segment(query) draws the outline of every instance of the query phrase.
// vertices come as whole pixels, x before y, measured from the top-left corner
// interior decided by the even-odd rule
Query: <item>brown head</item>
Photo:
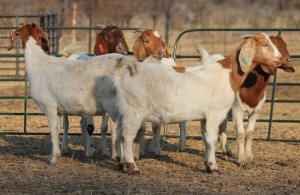
[[[277,48],[270,39],[268,35],[264,33],[259,32],[254,35],[248,35],[240,36],[246,38],[240,47],[238,54],[238,60],[240,67],[240,68],[243,72],[247,72],[251,69],[254,68],[253,65],[261,64],[262,65],[274,67],[278,67],[282,62],[282,56],[278,49]]]
[[[134,32],[140,32],[141,34],[136,40],[133,46],[133,55],[139,60],[137,61],[142,61],[144,60],[151,55],[156,58],[160,60],[164,57],[167,58],[171,57],[171,55],[167,50],[166,44],[162,41],[161,37],[158,32],[151,29],[138,29],[138,30]]]
[[[286,44],[282,37],[279,35],[275,36],[270,36],[271,41],[272,41],[282,55],[282,63],[278,68],[282,69],[287,72],[295,72],[295,70],[293,66],[292,65],[292,61]]]
[[[26,46],[27,40],[28,42],[29,37],[33,37],[37,42],[38,46],[39,44],[43,50],[48,53],[49,51],[49,47],[50,43],[48,38],[46,34],[40,27],[40,26],[34,23],[30,23],[32,24],[26,24],[21,26],[21,27],[14,31],[12,35],[11,36],[11,44],[8,50],[10,50],[13,48],[15,40],[16,40],[16,36],[20,36],[22,41],[22,45],[24,49]]]
[[[126,41],[125,40],[124,35],[121,29],[117,26],[112,24],[112,25],[107,26],[96,36],[96,40],[94,48],[94,54],[97,55],[101,55],[109,53],[116,53],[125,54],[129,52],[129,48]]]

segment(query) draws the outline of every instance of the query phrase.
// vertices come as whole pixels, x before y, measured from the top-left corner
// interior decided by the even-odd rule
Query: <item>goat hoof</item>
[[[128,175],[131,176],[140,176],[140,171],[138,170],[131,170],[133,171],[128,171]]]
[[[118,170],[123,171],[124,171],[124,164],[122,163],[118,163]]]
[[[210,167],[207,167],[207,173],[211,174],[215,174],[219,175],[220,173],[221,172],[217,169],[210,169]]]

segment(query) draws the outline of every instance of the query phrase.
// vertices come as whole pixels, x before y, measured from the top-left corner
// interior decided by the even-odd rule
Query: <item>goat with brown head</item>
[[[38,45],[40,45],[43,50],[47,53],[49,52],[49,48],[50,44],[49,40],[46,34],[37,24],[33,23],[29,24],[21,25],[21,27],[14,31],[12,35],[11,36],[11,44],[8,50],[10,50],[13,48],[15,40],[18,35],[21,37],[23,49],[25,47],[27,40],[28,42],[29,36],[31,36],[36,40]]]
[[[103,29],[98,35],[97,34],[96,41],[94,47],[94,54],[97,55],[101,55],[109,53],[117,53],[124,54],[129,53],[129,48],[123,34],[122,30],[117,26],[112,24],[113,25],[105,26],[107,27],[101,26],[97,26]]]
[[[142,61],[144,60],[151,55],[156,58],[160,60],[164,57],[165,58],[170,58],[171,56],[167,49],[166,44],[162,41],[161,37],[158,32],[151,29],[139,29],[134,32],[140,32],[141,34],[136,40],[133,46],[133,54],[137,59],[138,61]]]

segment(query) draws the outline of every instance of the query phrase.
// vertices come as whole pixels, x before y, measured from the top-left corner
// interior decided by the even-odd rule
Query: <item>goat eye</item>
[[[266,43],[261,44],[264,46],[262,47],[268,47],[270,46]]]

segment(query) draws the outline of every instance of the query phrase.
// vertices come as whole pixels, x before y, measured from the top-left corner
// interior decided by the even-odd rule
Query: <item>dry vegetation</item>
[[[253,142],[254,163],[243,167],[237,166],[235,162],[237,147],[235,140],[230,140],[230,145],[234,154],[233,158],[224,157],[218,149],[217,154],[217,161],[221,170],[221,175],[208,175],[203,164],[203,144],[199,137],[199,122],[187,122],[188,137],[186,152],[178,152],[177,147],[179,139],[170,137],[160,142],[165,155],[159,159],[149,152],[136,163],[141,170],[141,177],[132,177],[118,170],[114,162],[107,158],[101,156],[100,135],[96,135],[96,153],[91,159],[83,156],[82,136],[69,136],[69,153],[63,154],[56,165],[47,165],[46,161],[51,151],[51,144],[49,135],[11,135],[7,132],[24,132],[24,119],[22,115],[0,115],[0,194],[7,194],[186,194],[300,194],[300,157],[299,153],[300,143],[299,123],[272,123],[271,139],[292,140],[291,142],[277,141],[265,141],[268,134],[268,123],[257,123],[255,134],[257,140]],[[136,0],[123,0],[128,6],[122,6],[118,0],[112,0],[108,2],[91,0],[93,7],[92,25],[99,23],[109,23],[113,22],[119,25],[150,28],[154,26],[164,35],[164,13],[168,10],[166,6],[170,2],[171,24],[169,49],[173,51],[173,43],[180,32],[188,28],[213,27],[287,27],[294,28],[300,26],[299,1],[285,1],[281,0],[271,1],[264,1],[264,6],[257,0],[242,1],[234,0],[225,1],[221,0],[208,1],[204,0],[174,1],[164,1],[165,3],[156,14],[150,12],[161,1],[155,0],[153,4],[149,3],[140,3],[143,7],[138,9],[132,5]],[[238,44],[234,42],[236,37],[245,32],[198,32],[185,35],[179,43],[177,54],[186,55],[197,55],[195,48],[200,43],[204,45],[210,53],[219,53],[228,54]],[[58,3],[63,3],[62,9],[64,26],[71,26],[71,1],[56,0],[45,3],[39,0],[26,0],[26,13],[23,7],[16,5],[21,1],[0,0],[1,14],[38,14],[45,11],[51,11],[57,8]],[[273,119],[285,119],[300,120],[300,104],[275,103]],[[27,116],[27,133],[49,133],[46,116]],[[0,82],[0,96],[25,95],[25,86],[24,82]],[[24,112],[25,104],[23,99],[0,99],[0,112]],[[277,86],[275,99],[300,99],[300,87]],[[296,71],[293,75],[278,70],[277,82],[299,83],[300,73],[300,59],[293,59]],[[300,55],[299,38],[299,31],[295,32],[283,32],[282,36],[286,41],[291,54]],[[78,26],[88,26],[89,1],[78,1]],[[15,68],[15,63],[0,63],[1,77],[15,75],[15,70],[4,70],[4,68]],[[73,115],[70,119],[70,133],[80,133],[79,117]],[[70,31],[62,31],[62,37],[60,43],[60,51],[72,39]],[[27,112],[32,113],[41,112],[31,98],[26,103]],[[261,112],[259,119],[269,119],[270,103],[266,103]],[[192,66],[198,63],[198,59],[177,60],[178,65],[187,66]],[[179,136],[178,125],[168,125],[168,136]],[[83,42],[87,51],[87,31],[79,31],[77,39]],[[136,35],[127,30],[125,35],[130,46],[133,42]],[[15,25],[13,19],[8,20],[0,19],[0,26],[10,26]],[[249,6],[254,13],[256,7],[261,7],[253,15],[243,16]],[[147,147],[151,139],[151,126],[147,123]],[[235,136],[233,125],[229,122],[228,129],[230,138]],[[101,118],[95,117],[96,129],[99,134]],[[20,71],[21,77],[25,75],[23,62]],[[115,16],[105,16],[105,11],[111,11]],[[269,100],[271,96],[271,87],[269,85],[267,95]],[[9,42],[1,41],[0,46],[6,47]],[[135,15],[130,16],[130,9],[137,10]],[[1,30],[1,36],[9,34],[7,30]],[[6,53],[5,48],[1,48],[1,54]],[[113,127],[110,120],[109,131]],[[270,35],[278,32],[269,32]],[[258,21],[256,16],[261,16]]]

